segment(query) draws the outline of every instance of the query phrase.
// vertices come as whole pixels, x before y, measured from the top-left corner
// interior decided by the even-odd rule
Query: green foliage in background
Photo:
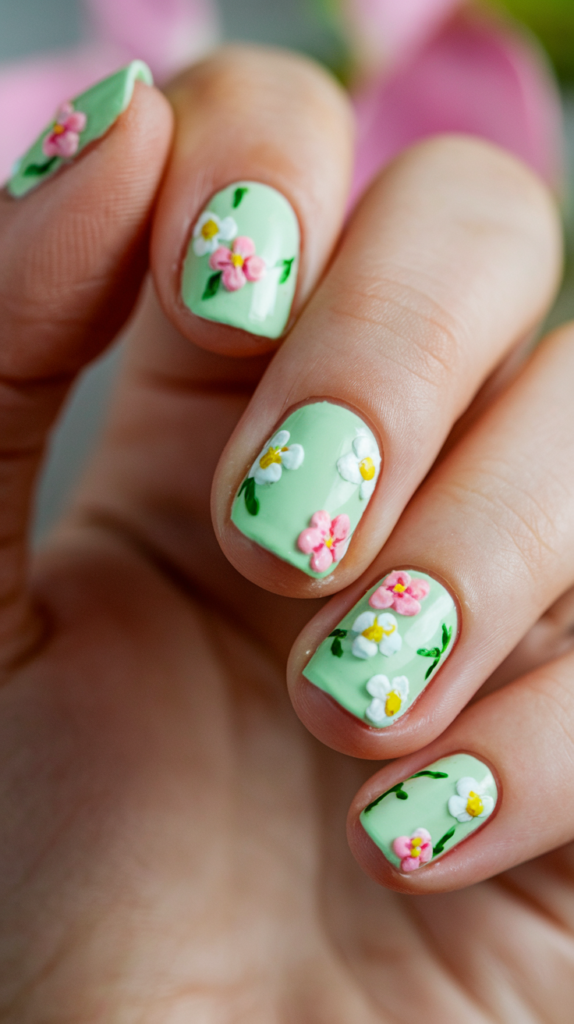
[[[489,6],[509,14],[527,26],[539,39],[554,63],[558,74],[563,78],[574,80],[574,0],[490,0]]]

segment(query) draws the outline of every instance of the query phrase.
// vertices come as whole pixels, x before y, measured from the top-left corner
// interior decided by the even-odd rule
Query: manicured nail
[[[497,787],[490,769],[478,759],[470,755],[459,753],[441,759],[380,795],[361,812],[360,819],[363,828],[393,866],[403,873],[409,873],[436,859],[453,848],[484,824],[495,808],[498,797]]]
[[[62,104],[52,122],[15,166],[7,187],[10,194],[15,197],[21,197],[57,172],[59,168],[68,163],[88,145],[105,134],[131,102],[136,79],[153,85],[152,73],[144,62],[135,60],[123,69],[99,82],[73,100]]]
[[[303,675],[316,686],[327,693],[356,717],[376,728],[386,728],[402,716],[424,689],[449,655],[457,636],[458,616],[454,600],[444,586],[427,574],[413,571],[395,570],[370,589],[320,645],[303,671]]]
[[[287,325],[297,282],[300,236],[297,218],[291,206],[284,196],[273,188],[256,182],[243,181],[234,183],[213,196],[195,223],[184,264],[181,289],[183,302],[197,316],[233,326],[257,335],[273,338],[279,337]]]
[[[352,536],[367,506],[379,477],[381,461],[378,445],[371,431],[360,417],[343,406],[324,401],[305,405],[292,413],[262,447],[237,493],[232,510],[232,521],[243,534],[312,577],[324,577],[334,570],[347,551]]]

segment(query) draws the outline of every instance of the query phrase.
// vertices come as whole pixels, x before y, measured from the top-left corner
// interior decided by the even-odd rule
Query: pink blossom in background
[[[351,205],[356,201],[378,171],[403,149],[418,140],[443,132],[461,132],[485,138],[509,150],[528,164],[555,187],[561,179],[562,155],[562,118],[557,88],[546,60],[531,38],[497,20],[472,12],[456,16],[408,62],[402,64],[392,76],[383,75],[354,95],[358,134]]]
[[[45,138],[42,147],[44,154],[49,157],[58,157],[67,158],[73,156],[77,151],[80,140],[80,133],[85,129],[87,121],[85,113],[79,111],[75,111],[71,103],[67,102],[61,105],[51,132]]]
[[[259,280],[266,274],[266,262],[255,254],[255,245],[252,239],[246,236],[239,236],[233,241],[231,249],[221,246],[210,256],[209,261],[210,268],[217,271],[222,271],[222,284],[229,291],[236,291],[244,287],[247,282],[255,282]]]
[[[351,38],[351,44],[355,51],[355,60],[359,65],[359,75],[387,70],[412,57],[424,46],[429,38],[435,35],[449,17],[468,0],[340,0],[340,17]]]
[[[342,514],[332,519],[326,511],[318,511],[311,517],[311,526],[300,533],[297,543],[300,550],[304,553],[312,555],[310,565],[314,572],[323,572],[330,568],[333,562],[339,561],[346,553],[349,541],[350,521],[348,515]]]
[[[426,598],[430,590],[429,583],[421,579],[413,579],[406,571],[393,571],[384,579],[383,583],[371,596],[369,603],[374,609],[383,609],[392,608],[400,614],[406,616],[413,616],[419,613],[421,609],[420,602]]]

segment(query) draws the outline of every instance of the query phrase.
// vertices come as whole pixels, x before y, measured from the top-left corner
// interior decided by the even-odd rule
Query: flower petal
[[[246,236],[238,236],[233,243],[233,252],[239,255],[245,259],[254,255],[255,253],[255,245],[252,239]]]
[[[383,609],[391,607],[394,603],[394,598],[391,592],[384,586],[380,586],[371,596],[369,599],[369,604],[376,609]]]
[[[466,807],[467,799],[460,796],[454,795],[448,799],[448,810],[451,815],[459,820],[466,820],[471,817],[467,815],[465,819],[460,818],[460,814],[466,814]]]
[[[196,238],[200,236],[202,228],[207,221],[213,220],[218,227],[218,234],[221,229],[221,225],[219,217],[214,213],[206,209],[199,217],[193,230],[193,237]]]
[[[433,855],[433,850],[431,842],[425,843],[421,846],[420,862],[423,864],[427,863],[431,860]]]
[[[299,548],[304,554],[309,554],[324,545],[324,538],[320,530],[313,527],[309,527],[302,531],[299,536],[297,542]]]
[[[222,271],[227,267],[231,266],[231,253],[229,249],[225,247],[218,247],[211,255],[208,262],[210,268],[217,271],[221,270]]]
[[[311,525],[321,531],[322,538],[326,538],[329,534],[331,526],[331,517],[326,511],[320,510],[313,514],[311,518]]]
[[[196,256],[201,257],[209,253],[212,253],[217,246],[217,235],[215,238],[208,240],[201,235],[197,235],[193,241],[193,250]]]
[[[360,487],[360,498],[366,502],[369,501],[374,491],[376,484],[376,477],[371,480],[363,480]]]
[[[411,581],[411,578],[408,572],[404,571],[393,571],[387,575],[383,581],[383,586],[391,589],[397,585],[408,587]]]
[[[421,866],[421,857],[416,858],[408,857],[402,860],[401,865],[401,870],[405,873],[409,873],[417,869]]]
[[[369,679],[366,685],[367,692],[372,696],[380,699],[385,700],[392,688],[390,681],[386,675],[378,674]]]
[[[234,219],[229,216],[221,220],[215,215],[211,214],[210,216],[215,220],[219,227],[219,235],[222,240],[229,241],[234,238],[237,232],[237,225]]]
[[[397,677],[394,677],[392,681],[392,689],[396,691],[403,701],[407,698],[409,691],[409,679],[405,676],[401,676]],[[417,831],[417,835],[421,834]]]
[[[344,540],[348,537],[350,529],[350,520],[347,514],[343,513],[333,519],[331,525],[331,534],[334,541],[340,541]]]
[[[332,557],[334,562],[340,561],[345,555],[348,549],[350,541],[346,539],[338,541],[336,541],[333,544],[331,550]]]
[[[378,650],[377,644],[360,635],[353,640],[351,651],[353,656],[363,660],[366,660],[376,655]]]
[[[377,725],[381,724],[387,720],[385,702],[375,697],[368,706],[365,712],[365,716],[372,722]]]
[[[337,469],[341,477],[346,481],[357,485],[362,483],[362,477],[360,473],[358,460],[352,452],[348,452],[337,460]]]
[[[353,449],[356,456],[359,461],[365,458],[373,455],[373,449],[377,450],[374,440],[366,434],[359,434],[354,440],[352,444]]]
[[[471,791],[478,792],[480,788],[476,780],[471,777],[463,777],[456,782],[456,790],[459,796],[463,798],[466,802]]]
[[[300,467],[304,460],[304,448],[299,444],[295,443],[289,447],[288,451],[282,454],[282,463],[286,470],[295,470]]]
[[[427,597],[430,591],[430,586],[427,581],[420,579],[412,579],[408,588],[410,595],[414,598],[420,601]]]
[[[432,838],[430,833],[427,829],[423,827],[419,827],[412,832],[410,839],[419,837],[430,843],[432,842]]]
[[[87,122],[87,117],[85,113],[80,111],[73,111],[66,121],[66,128],[69,130],[80,133],[85,129]]]
[[[267,267],[264,258],[254,255],[247,258],[244,263],[244,271],[248,281],[252,282],[256,282],[260,280],[265,276]]]
[[[227,266],[223,271],[222,282],[225,289],[232,292],[237,291],[244,287],[246,283],[246,279],[245,275],[240,267],[232,266]]]
[[[410,855],[411,847],[410,837],[404,836],[400,836],[393,841],[392,846],[393,851],[397,857],[401,858],[401,859]]]
[[[79,135],[73,131],[66,131],[64,134],[60,135],[58,141],[59,155],[65,158],[71,157],[75,155],[78,149],[79,143]]]
[[[392,634],[384,636],[379,645],[379,649],[380,653],[387,657],[391,656],[401,650],[402,646],[402,639],[397,629]]]
[[[483,804],[484,810],[479,816],[480,818],[489,816],[494,808],[494,799],[489,795],[484,795],[481,797]]]
[[[282,473],[282,466],[278,463],[274,463],[263,469],[259,464],[254,472],[254,476],[257,483],[264,484],[276,483],[280,480]]]
[[[287,445],[290,438],[290,432],[286,430],[280,430],[271,439],[265,446],[265,451],[269,447],[276,447],[280,448]]]
[[[323,544],[320,549],[313,554],[310,564],[314,572],[323,572],[330,568],[333,561],[332,552],[327,546]]]
[[[400,594],[396,593],[394,595],[394,606],[396,611],[403,616],[413,616],[419,613],[421,609],[421,604],[407,593]]]
[[[42,144],[42,150],[44,154],[49,157],[59,156],[59,147],[56,138],[49,134],[44,140]]]
[[[355,632],[360,633],[369,628],[375,623],[376,614],[373,612],[366,611],[362,613],[355,619],[351,628]]]

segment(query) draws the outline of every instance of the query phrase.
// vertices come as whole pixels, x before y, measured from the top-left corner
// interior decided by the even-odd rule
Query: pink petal
[[[78,149],[79,143],[79,135],[75,132],[67,131],[58,137],[59,154],[63,157],[67,158],[75,155]]]
[[[428,596],[430,589],[430,585],[425,581],[421,579],[412,579],[408,589],[408,591],[412,597],[418,600],[422,600]]]
[[[392,844],[392,848],[397,857],[402,858],[410,856],[411,848],[411,842],[410,837],[402,836],[395,839]]]
[[[333,519],[331,525],[331,535],[334,541],[346,540],[350,530],[350,520],[348,514],[341,514]]]
[[[42,144],[42,150],[45,155],[50,158],[55,156],[59,156],[59,146],[54,136],[48,135],[44,140]]]
[[[320,530],[323,538],[325,538],[330,534],[331,528],[331,519],[329,515],[326,511],[321,510],[313,514],[310,524]]]
[[[223,286],[229,291],[237,291],[244,287],[246,283],[246,277],[241,268],[232,265],[226,267],[223,272],[222,279]]]
[[[65,101],[59,108],[57,112],[55,120],[59,124],[63,126],[65,125],[68,118],[72,115],[74,110],[73,106],[71,102]]]
[[[404,616],[413,616],[419,613],[421,609],[420,603],[406,593],[402,594],[394,593],[393,595],[395,608],[398,613]]]
[[[85,113],[78,111],[73,113],[65,120],[65,126],[68,130],[80,133],[85,129],[87,121],[87,117]]]
[[[384,579],[383,584],[387,588],[391,589],[398,584],[407,587],[411,581],[410,575],[404,571],[393,571]]]
[[[432,859],[433,851],[431,843],[425,843],[421,846],[421,850],[420,859],[421,863],[426,863]]]
[[[247,280],[251,282],[255,282],[261,279],[265,275],[266,269],[266,264],[263,258],[256,256],[250,256],[245,261],[243,269]]]
[[[372,595],[369,600],[371,607],[378,609],[383,609],[392,607],[394,600],[393,594],[384,586],[380,586]]]
[[[219,270],[223,271],[226,267],[231,266],[231,253],[228,248],[220,246],[210,255],[208,262],[210,268],[214,270]]]
[[[419,868],[421,864],[421,858],[406,857],[401,863],[401,869],[404,873],[408,873],[413,871]]]
[[[336,541],[332,544],[331,551],[333,561],[335,562],[339,561],[343,558],[347,551],[350,543],[347,539],[340,541]]]
[[[251,238],[244,236],[237,236],[233,243],[233,252],[241,256],[245,259],[255,254],[255,245]]]
[[[302,531],[299,536],[297,542],[298,547],[303,553],[308,554],[321,548],[324,544],[324,537],[322,533],[319,529],[310,527]]]
[[[332,551],[323,544],[319,551],[315,552],[312,557],[310,564],[314,572],[324,572],[330,567],[333,561]]]

